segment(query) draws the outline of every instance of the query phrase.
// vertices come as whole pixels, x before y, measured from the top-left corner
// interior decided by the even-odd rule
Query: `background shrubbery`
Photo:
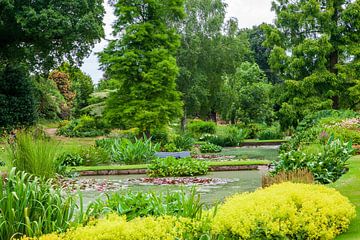
[[[63,126],[62,126],[58,129],[57,134],[69,137],[91,137],[105,135],[109,133],[110,131],[105,123],[101,120],[90,116],[84,115],[78,119],[73,120],[68,122]]]

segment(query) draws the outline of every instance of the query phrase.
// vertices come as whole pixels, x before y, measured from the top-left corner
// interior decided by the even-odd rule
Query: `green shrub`
[[[265,124],[255,123],[251,123],[246,125],[244,124],[239,124],[235,125],[240,129],[243,129],[246,133],[248,138],[254,139],[252,138],[257,138],[258,133],[268,128]]]
[[[155,153],[160,148],[159,144],[153,144],[150,139],[146,139],[145,137],[142,139],[135,139],[134,143],[127,139],[116,139],[112,148],[112,155],[115,162],[126,164],[131,164],[148,163],[155,158]]]
[[[182,191],[178,192],[171,192],[156,194],[152,192],[147,193],[143,192],[129,192],[109,194],[105,200],[101,198],[97,199],[95,202],[91,203],[87,211],[91,217],[98,217],[112,212],[116,212],[120,215],[126,215],[127,219],[130,220],[138,217],[171,215],[181,217],[187,217],[192,218],[199,217],[201,214],[203,205],[200,201],[200,195],[197,194],[195,189],[194,188],[189,192]]]
[[[224,147],[233,147],[238,146],[242,143],[246,136],[246,132],[245,131],[234,126],[227,126],[223,131],[223,132],[218,135],[216,135],[206,134],[201,137],[200,140]]]
[[[195,141],[194,140],[190,135],[184,134],[185,135],[180,135],[174,138],[173,142],[178,150],[181,151],[187,151],[191,149]]]
[[[200,146],[200,152],[203,153],[216,153],[221,152],[223,148],[220,146],[210,143],[206,142],[206,143]]]
[[[36,104],[36,100],[34,96],[34,87],[29,75],[29,71],[25,67],[20,64],[10,64],[0,65],[0,126],[8,130],[19,127],[26,126],[30,126],[34,124],[37,118]]]
[[[80,166],[84,164],[84,160],[79,153],[66,152],[59,156],[57,160],[62,166]]]
[[[69,137],[92,137],[104,135],[108,134],[110,132],[108,128],[105,123],[101,120],[90,116],[84,115],[77,119],[73,120],[69,122],[64,126],[59,127],[57,133],[59,135],[61,135]]]
[[[171,142],[165,145],[161,148],[161,151],[168,152],[178,152],[182,150],[180,149],[178,149],[176,145],[174,144],[176,143]]]
[[[23,236],[23,234],[29,236],[39,236],[43,234],[55,232],[64,232],[70,225],[71,221],[75,220],[74,211],[76,208],[76,200],[72,197],[63,194],[63,190],[59,187],[53,188],[51,180],[45,181],[26,173],[17,171],[13,168],[9,173],[5,182],[0,178],[0,210],[0,233],[1,239],[11,239]]]
[[[160,158],[154,159],[148,167],[148,171],[147,174],[152,177],[171,177],[190,176],[203,175],[207,174],[208,170],[208,166],[207,162],[194,159],[190,158],[191,157],[185,158],[181,158],[177,159],[173,157],[168,157],[166,158]]]
[[[261,140],[267,140],[282,139],[283,137],[283,135],[280,128],[280,125],[273,125],[257,132],[256,137]]]
[[[54,177],[60,168],[60,163],[56,160],[59,153],[59,148],[58,144],[54,141],[46,138],[41,137],[35,138],[30,132],[20,131],[16,136],[15,142],[7,145],[6,150],[6,160],[7,166],[12,167],[16,167],[20,171],[24,171],[33,174],[37,176],[42,176],[46,178]]]
[[[111,162],[111,156],[108,151],[102,148],[91,146],[82,149],[79,154],[80,156],[83,160],[83,165],[90,166],[94,166],[102,164],[107,164]]]
[[[151,136],[151,140],[155,143],[159,143],[162,146],[167,144],[169,141],[169,136],[168,132],[164,129],[156,129],[152,132]]]
[[[274,161],[275,168],[273,172],[274,174],[278,173],[282,171],[292,171],[300,169],[308,169],[314,176],[315,180],[321,183],[330,183],[335,181],[341,177],[346,171],[347,161],[352,155],[353,151],[352,144],[351,142],[345,143],[338,139],[334,140],[332,135],[328,141],[326,145],[323,145],[321,150],[317,153],[313,153],[308,149],[306,149],[307,153],[300,151],[291,150],[291,151],[286,153],[280,154],[280,161]]]
[[[326,188],[325,186],[294,183],[282,183],[264,189],[260,189],[252,193],[238,194],[226,199],[224,204],[218,206],[217,211],[212,224],[212,233],[215,235],[224,235],[225,239],[333,239],[341,233],[347,230],[351,219],[355,217],[355,209],[348,199],[332,188]]]
[[[201,136],[201,135],[206,133],[210,134],[214,134],[216,131],[216,124],[213,122],[208,122],[200,120],[192,120],[187,126],[188,131],[194,136],[197,137]]]

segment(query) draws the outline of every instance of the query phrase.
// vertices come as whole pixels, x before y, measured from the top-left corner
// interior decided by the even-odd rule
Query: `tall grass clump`
[[[29,132],[21,131],[16,136],[13,142],[8,144],[6,148],[7,152],[6,157],[6,164],[11,168],[15,166],[17,170],[26,172],[34,175],[43,177],[48,178],[55,176],[59,168],[60,163],[56,160],[59,152],[59,148],[58,144],[54,141],[50,139],[46,138],[42,136],[35,136]]]
[[[275,175],[264,175],[262,178],[262,187],[268,187],[274,184],[282,183],[283,182],[302,183],[311,184],[315,182],[314,176],[313,175],[309,170],[305,169],[296,169],[298,170],[288,171],[289,172],[284,171],[280,172]]]
[[[63,232],[69,227],[70,223],[74,216],[74,211],[76,207],[76,202],[74,198],[70,196],[65,197],[60,188],[53,188],[51,180],[46,181],[24,172],[12,168],[5,180],[0,179],[0,235],[2,240],[6,240],[20,237],[23,235],[34,237],[53,232]]]

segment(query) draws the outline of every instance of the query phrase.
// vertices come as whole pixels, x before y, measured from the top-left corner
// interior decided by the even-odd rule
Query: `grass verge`
[[[356,206],[356,211],[357,215],[355,219],[351,223],[348,231],[336,238],[340,240],[360,240],[360,155],[354,157],[349,160],[350,168],[349,172],[344,175],[336,182],[330,185],[330,186],[335,188],[345,196],[347,196],[352,203]]]

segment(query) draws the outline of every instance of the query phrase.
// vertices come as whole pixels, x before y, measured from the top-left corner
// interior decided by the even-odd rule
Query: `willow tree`
[[[108,77],[119,82],[119,89],[111,95],[107,104],[105,115],[112,126],[126,128],[136,127],[148,134],[153,129],[162,127],[181,115],[182,103],[180,99],[180,94],[176,89],[175,81],[179,71],[174,56],[180,44],[180,38],[171,24],[184,17],[183,0],[119,0],[114,4],[116,20],[114,26],[114,34],[118,39],[110,41],[108,46],[100,55],[100,62]]]
[[[275,0],[272,9],[276,12],[275,29],[268,28],[267,35],[267,44],[273,46],[269,59],[272,69],[278,72],[285,81],[283,92],[280,99],[281,104],[280,117],[287,118],[286,123],[291,117],[296,125],[296,119],[301,118],[308,113],[321,109],[332,108],[337,109],[343,107],[349,107],[359,100],[354,97],[357,81],[358,74],[354,73],[357,69],[348,67],[358,61],[359,55],[355,50],[354,46],[358,46],[360,26],[360,1],[340,0]]]

